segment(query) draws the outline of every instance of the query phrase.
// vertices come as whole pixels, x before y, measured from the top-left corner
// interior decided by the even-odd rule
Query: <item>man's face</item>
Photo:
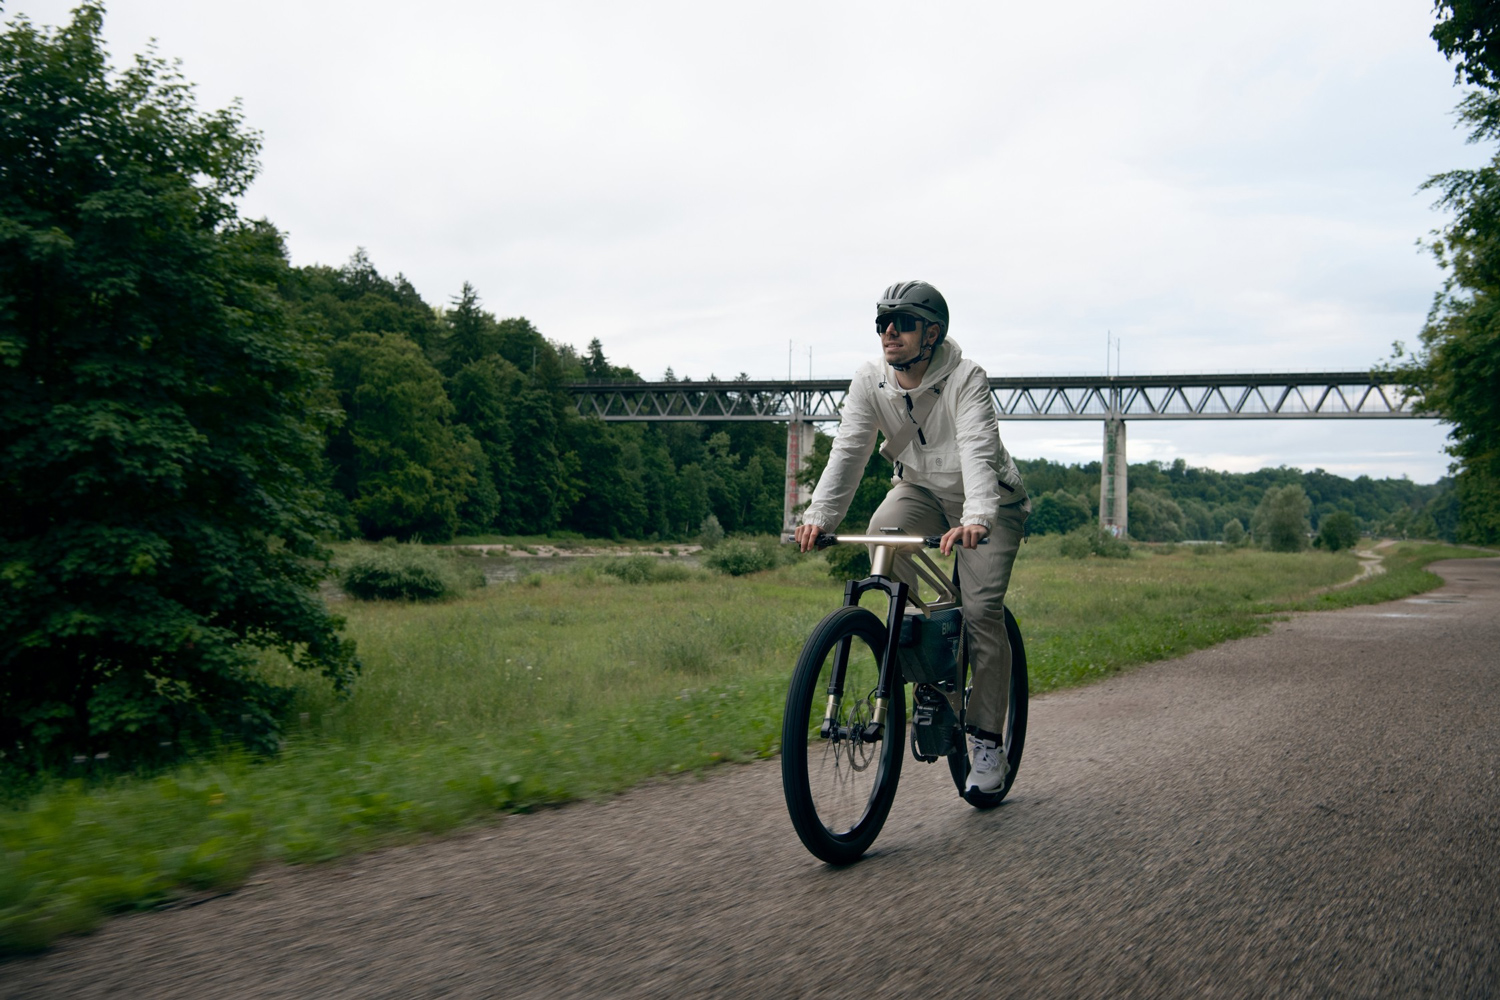
[[[937,323],[924,325],[920,318],[902,314],[891,313],[877,320],[877,329],[881,338],[883,353],[887,363],[904,363],[915,359],[922,349],[936,340],[938,329]]]

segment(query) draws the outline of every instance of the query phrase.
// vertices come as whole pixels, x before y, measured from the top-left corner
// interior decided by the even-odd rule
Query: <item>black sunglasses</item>
[[[922,329],[923,321],[918,317],[906,314],[894,313],[888,313],[876,317],[876,327],[878,335],[883,335],[888,327],[894,325],[898,333],[905,334]]]

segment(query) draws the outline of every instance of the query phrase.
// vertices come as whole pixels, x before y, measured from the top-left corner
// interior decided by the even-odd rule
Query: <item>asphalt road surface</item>
[[[776,760],[651,785],[612,800],[517,817],[449,840],[378,852],[335,866],[268,870],[237,894],[166,912],[126,917],[37,957],[0,965],[0,997],[467,997],[840,996],[1485,997],[1500,994],[1500,559],[1437,563],[1445,588],[1407,601],[1296,617],[1271,632],[1034,701],[1025,759],[1011,800],[994,812],[978,813],[956,797],[943,764],[907,764],[893,813],[873,852],[852,868],[830,869],[803,851],[785,815]]]

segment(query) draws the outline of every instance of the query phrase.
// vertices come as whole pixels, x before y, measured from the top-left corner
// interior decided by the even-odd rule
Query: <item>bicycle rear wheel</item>
[[[1012,786],[1021,762],[1026,732],[1029,686],[1025,649],[1019,627],[1009,607],[1004,607],[1004,618],[1012,654],[1011,678],[1005,729],[1004,748],[1009,765],[1008,773],[1003,785],[992,793],[965,792],[970,764],[966,749],[950,755],[948,759],[951,773],[958,790],[971,805],[981,809],[992,808],[999,805]],[[965,668],[967,669],[967,651],[965,651]]]
[[[794,828],[810,853],[831,864],[841,865],[855,862],[873,843],[887,817],[894,797],[904,756],[905,692],[899,678],[888,700],[887,718],[878,738],[870,738],[876,691],[887,629],[870,610],[845,606],[828,615],[814,630],[800,654],[788,692],[782,732],[782,773],[785,798]],[[838,697],[837,709],[828,733],[821,732],[830,693]],[[841,647],[848,650],[842,678],[834,678]]]

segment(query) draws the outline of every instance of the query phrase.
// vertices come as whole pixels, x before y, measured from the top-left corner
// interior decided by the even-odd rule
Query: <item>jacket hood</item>
[[[885,386],[896,392],[919,392],[939,383],[952,373],[962,359],[962,353],[958,344],[950,338],[945,338],[935,351],[927,369],[916,389],[908,390],[901,388],[896,380],[897,373],[881,358],[880,364],[884,373],[883,381]]]

